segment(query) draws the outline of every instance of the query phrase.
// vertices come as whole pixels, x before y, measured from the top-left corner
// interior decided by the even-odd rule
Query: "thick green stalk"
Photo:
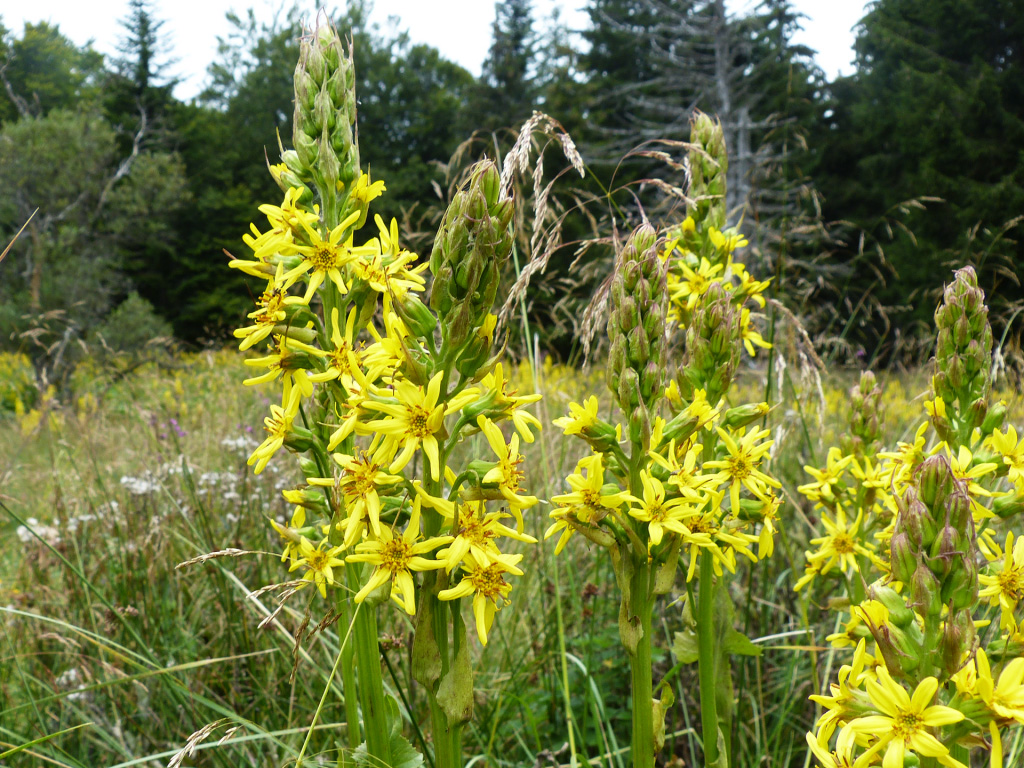
[[[699,686],[703,741],[706,766],[713,765],[719,760],[718,743],[718,720],[715,690],[716,685],[715,674],[716,653],[714,632],[713,557],[709,551],[703,549],[701,553],[697,627],[699,647]]]
[[[652,589],[652,568],[649,562],[637,563],[631,581],[631,597],[629,609],[630,615],[640,619],[640,633],[635,652],[630,654],[632,707],[632,756],[634,768],[653,768],[655,759],[654,749],[653,697],[651,638],[653,600]]]
[[[455,654],[449,648],[449,606],[437,598],[437,593],[444,586],[437,583],[444,578],[442,571],[433,571],[425,576],[422,605],[418,609],[434,613],[432,623],[434,638],[441,662],[441,680],[448,672]],[[430,702],[432,734],[435,753],[434,758],[435,768],[461,768],[461,728],[449,726],[448,717],[438,702],[435,690],[428,690],[428,697]],[[440,515],[434,513],[425,516],[425,533],[428,537],[438,535],[443,527]],[[433,496],[442,496],[441,481],[435,481],[427,474],[424,483],[427,493]],[[443,470],[447,463],[447,452],[442,451],[439,461]],[[448,383],[446,378],[442,383],[442,393],[446,393]]]
[[[367,751],[375,764],[391,766],[390,743],[381,668],[375,607],[364,603],[358,607],[353,618],[356,662],[359,679],[358,687]],[[355,564],[347,564],[347,568],[350,584],[360,584],[358,568]]]
[[[355,667],[354,663],[355,655],[355,644],[349,641],[342,650],[341,667],[347,728],[348,746],[350,750],[356,749],[361,742],[360,737],[360,720]],[[346,627],[350,625],[353,619],[351,598],[345,590],[337,590],[336,609],[340,617],[339,626]],[[339,751],[338,766],[345,764],[344,751]]]

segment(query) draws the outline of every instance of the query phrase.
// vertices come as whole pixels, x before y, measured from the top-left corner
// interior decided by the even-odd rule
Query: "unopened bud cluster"
[[[845,454],[873,457],[879,449],[880,425],[880,403],[882,391],[873,372],[869,370],[862,372],[858,384],[849,390],[850,404],[849,433],[841,437],[841,445]]]
[[[315,184],[322,190],[349,192],[360,175],[358,146],[354,138],[356,118],[355,73],[351,51],[346,51],[340,39],[329,26],[320,26],[312,35],[301,41],[299,58],[294,75],[295,101],[293,123],[293,140],[297,170],[306,169]]]
[[[726,182],[728,162],[724,133],[720,124],[704,113],[697,113],[691,125],[691,143],[693,147],[689,154],[691,182],[690,189],[694,205],[693,218],[698,221],[703,220],[706,227],[713,227],[719,230],[724,229],[726,222]]]
[[[686,332],[686,352],[677,380],[684,398],[691,401],[695,390],[704,389],[708,403],[717,403],[727,391],[738,366],[741,347],[739,343],[740,335],[739,311],[734,307],[727,292],[717,283],[709,287],[703,304],[694,312],[692,321]]]
[[[971,513],[971,501],[964,483],[955,477],[946,457],[936,456],[926,460],[921,467],[917,485],[910,487],[898,501],[899,511],[891,544],[892,577],[906,585],[913,609],[927,622],[938,622],[944,608],[948,608],[939,649],[924,649],[938,655],[923,661],[950,674],[957,670],[973,639],[972,612],[978,597],[978,573],[974,522]],[[900,659],[895,659],[889,671],[907,667]]]
[[[935,419],[937,432],[947,441],[955,433],[961,443],[967,443],[973,429],[981,426],[985,421],[990,384],[990,372],[993,338],[983,291],[978,286],[977,277],[971,266],[956,271],[954,282],[946,287],[943,300],[935,314],[935,322],[938,330],[933,387],[935,396],[943,401],[951,424],[944,423],[941,415]]]
[[[646,223],[633,232],[622,251],[611,285],[608,330],[610,345],[608,372],[608,383],[623,413],[628,415],[629,440],[649,447],[651,434],[651,413],[662,395],[665,360],[665,316],[667,308],[666,275],[655,245],[656,232]]]
[[[474,170],[469,183],[457,192],[447,211],[435,241],[429,262],[434,279],[429,305],[437,312],[445,346],[453,350],[462,346],[474,329],[483,325],[495,299],[502,268],[510,255],[513,244],[513,233],[510,226],[513,215],[512,199],[502,197],[499,172],[492,162],[481,162]]]

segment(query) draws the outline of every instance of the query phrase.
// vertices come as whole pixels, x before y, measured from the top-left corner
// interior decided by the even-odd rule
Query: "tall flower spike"
[[[662,380],[665,363],[665,317],[667,309],[666,269],[657,254],[655,230],[648,224],[643,224],[632,233],[622,250],[611,285],[608,330],[611,345],[607,375],[608,384],[615,395],[621,410],[628,417],[629,437],[632,442],[642,444],[645,453],[650,447],[652,413],[663,392]]]
[[[858,384],[849,390],[851,409],[849,419],[850,431],[840,438],[844,454],[873,458],[879,448],[880,424],[880,403],[882,391],[873,372],[867,370],[862,372]]]
[[[512,198],[502,198],[500,191],[500,176],[494,163],[484,160],[474,166],[469,182],[457,192],[445,215],[435,240],[429,263],[434,278],[429,304],[437,313],[447,351],[459,350],[476,330],[483,326],[494,302],[502,269],[511,252],[514,238],[510,226],[514,210]],[[490,346],[481,344],[482,350],[466,350],[469,356],[482,354],[485,360]]]
[[[944,424],[941,417],[932,418],[937,430],[942,438],[949,441],[955,436],[960,445],[969,443],[971,432],[985,422],[990,385],[990,373],[993,338],[983,291],[978,286],[977,277],[971,266],[956,271],[954,282],[945,288],[943,301],[936,311],[935,320],[938,332],[933,381],[934,395],[942,400],[951,423]]]

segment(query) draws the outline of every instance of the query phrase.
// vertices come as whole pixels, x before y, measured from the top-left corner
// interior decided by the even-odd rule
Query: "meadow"
[[[31,398],[31,370],[25,357],[0,357],[5,408],[0,414],[0,498],[4,513],[0,570],[3,646],[0,656],[0,745],[33,744],[6,765],[163,766],[205,725],[209,731],[182,765],[283,765],[296,757],[319,703],[346,627],[318,618],[312,589],[278,610],[274,592],[260,594],[261,587],[286,579],[270,517],[284,523],[290,511],[280,492],[296,483],[283,462],[255,477],[244,461],[259,439],[254,429],[268,402],[261,390],[240,385],[246,371],[236,350],[171,355],[122,375],[87,363],[75,375],[76,404],[15,412],[14,401]],[[475,646],[476,715],[465,736],[466,765],[569,765],[569,729],[579,755],[598,765],[625,767],[629,762],[629,670],[616,630],[616,582],[608,561],[580,545],[556,559],[550,542],[524,549],[528,566],[512,610],[503,612],[486,649]],[[808,697],[840,663],[825,637],[838,630],[836,617],[791,589],[810,539],[822,532],[817,514],[795,488],[808,480],[802,465],[816,462],[848,427],[850,388],[857,372],[839,370],[821,379],[783,376],[784,398],[766,420],[776,439],[769,467],[783,483],[777,555],[750,569],[732,584],[737,623],[764,653],[742,659],[734,669],[738,711],[733,735],[736,765],[808,766],[810,759],[803,737],[817,714]],[[519,362],[512,377],[520,391],[544,394],[536,413],[545,425],[537,442],[525,446],[530,488],[543,499],[563,491],[562,480],[577,459],[550,421],[582,392],[603,392],[603,365],[572,368],[548,360]],[[678,704],[668,715],[665,765],[696,765],[699,755],[696,665],[678,665],[671,648],[683,626],[681,582],[656,608],[655,674],[670,675]],[[880,374],[885,444],[911,438],[928,370]],[[391,610],[380,630],[388,690],[408,690],[411,621]],[[342,692],[336,680],[312,740],[317,749],[327,751],[339,740]],[[752,363],[742,374],[740,388],[752,398],[766,386],[765,368]],[[1011,404],[1010,421],[1022,422],[1024,403],[1003,380],[995,395]],[[542,539],[549,508],[542,504],[527,515],[528,531]],[[232,556],[177,567],[206,553],[231,549]],[[1021,746],[1015,742],[1004,763],[1013,766]],[[425,739],[416,723],[409,732]]]
[[[829,268],[792,258],[767,224],[736,219],[729,207],[727,125],[694,110],[688,140],[636,152],[678,171],[685,189],[655,178],[637,182],[635,218],[624,214],[606,189],[610,220],[589,216],[594,238],[573,242],[575,261],[558,277],[567,211],[552,193],[560,178],[592,173],[561,123],[535,110],[507,153],[455,169],[428,254],[407,249],[423,239],[381,216],[388,184],[360,162],[354,51],[329,21],[301,37],[293,80],[291,147],[266,169],[274,183],[226,266],[249,281],[252,303],[232,335],[185,353],[140,295],[128,299],[84,336],[63,308],[42,312],[42,263],[37,261],[18,353],[0,352],[0,765],[126,766],[551,767],[1004,768],[1024,761],[1024,542],[1012,529],[1024,511],[1024,409],[1006,296],[985,297],[991,266],[983,258],[949,272],[931,320],[891,336],[929,351],[908,371],[890,346],[891,367],[875,372],[838,364],[859,359],[847,332],[881,309],[834,286],[843,301],[802,300],[807,313],[833,317],[813,332],[791,308],[794,286],[824,281]],[[544,354],[538,307],[572,316],[572,363]],[[557,152],[565,169],[546,181],[543,168]],[[861,231],[859,255],[884,252]],[[644,188],[666,197],[648,209]]]

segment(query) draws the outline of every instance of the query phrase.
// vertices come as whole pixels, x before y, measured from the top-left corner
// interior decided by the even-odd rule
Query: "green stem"
[[[359,694],[367,751],[374,764],[390,766],[391,762],[389,734],[381,668],[375,607],[361,603],[354,614],[355,651],[359,680]],[[359,584],[357,566],[350,563],[347,567],[350,583]]]
[[[345,645],[341,652],[341,667],[349,749],[354,750],[360,745],[360,723],[358,697],[354,662],[355,652],[355,644],[351,642]],[[348,592],[344,590],[337,590],[336,609],[341,619],[341,626],[349,626],[353,620],[352,609],[352,602]],[[345,763],[344,751],[339,751],[338,767]]]
[[[697,627],[699,647],[699,678],[700,700],[705,766],[714,764],[719,760],[718,743],[718,716],[716,704],[716,691],[715,668],[716,654],[714,633],[713,564],[712,553],[703,549],[701,553]]]
[[[640,622],[640,633],[635,652],[630,654],[632,707],[632,756],[634,768],[653,768],[655,758],[654,749],[653,696],[651,633],[653,601],[652,586],[652,567],[648,562],[637,564],[631,580],[630,618],[638,618]]]

